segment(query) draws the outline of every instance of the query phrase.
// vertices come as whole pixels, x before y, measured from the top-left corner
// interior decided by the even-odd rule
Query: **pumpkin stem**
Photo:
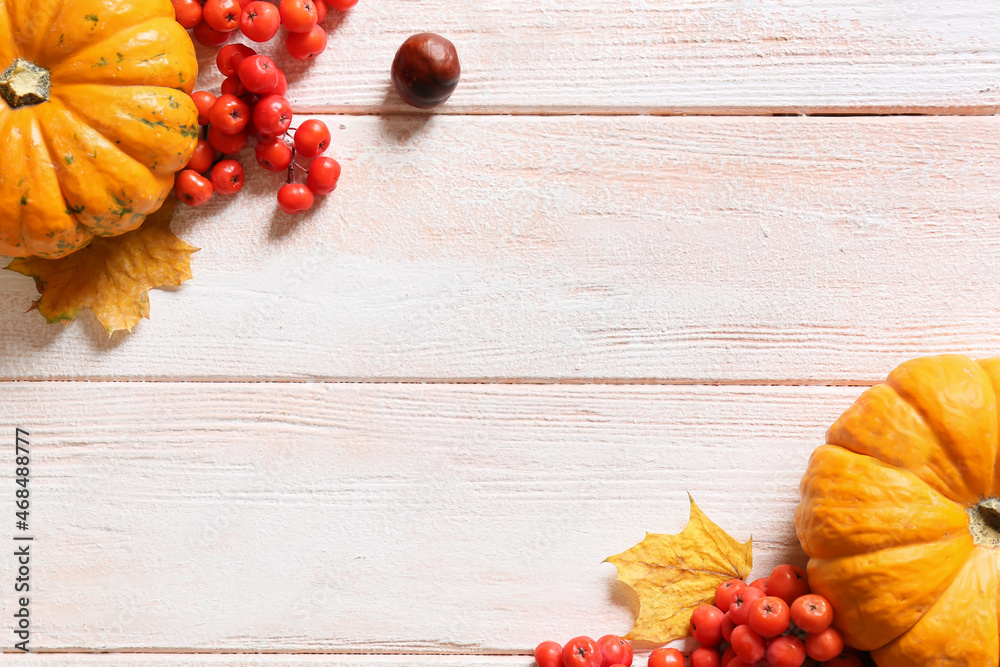
[[[0,76],[0,95],[9,106],[15,109],[26,106],[40,104],[48,100],[51,89],[50,74],[48,70],[22,58],[17,58]]]
[[[970,507],[966,510],[970,518],[969,523],[971,533],[976,544],[993,548],[1000,548],[1000,498],[991,497],[983,500],[975,506]]]

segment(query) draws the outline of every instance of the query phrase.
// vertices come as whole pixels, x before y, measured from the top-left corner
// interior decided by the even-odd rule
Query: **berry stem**
[[[292,147],[292,156],[288,168],[287,178],[286,183],[290,184],[294,182],[294,177],[295,157],[295,149],[296,148]]]

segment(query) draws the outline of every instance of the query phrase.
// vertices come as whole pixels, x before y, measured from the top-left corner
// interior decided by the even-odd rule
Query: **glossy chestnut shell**
[[[420,33],[411,36],[401,45],[396,54],[391,69],[392,80],[397,91],[404,101],[413,106],[424,109],[435,107],[446,101],[456,88],[460,78],[460,62],[455,47],[448,39],[433,33]]]

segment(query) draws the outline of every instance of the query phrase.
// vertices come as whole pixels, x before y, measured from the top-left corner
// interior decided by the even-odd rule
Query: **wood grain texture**
[[[803,562],[791,525],[799,478],[827,426],[861,391],[857,388],[456,385],[384,385],[316,383],[37,383],[0,383],[0,422],[12,438],[15,425],[30,431],[33,553],[32,617],[35,649],[339,652],[488,654],[527,653],[542,639],[627,632],[635,603],[604,558],[640,542],[645,532],[677,532],[688,521],[688,491],[707,514],[739,540],[755,537],[755,574],[767,573],[777,562]],[[10,581],[13,557],[0,558],[0,579]],[[746,475],[737,487],[722,476],[737,469]],[[3,594],[1,612],[9,618],[13,595]],[[11,520],[0,534],[10,543]]]
[[[534,663],[533,658],[527,655],[513,656],[398,655],[278,654],[140,654],[105,653],[95,654],[65,653],[44,653],[40,654],[17,654],[18,664],[26,664],[35,667],[93,666],[128,667],[387,667],[531,667]],[[642,660],[641,653],[637,652],[637,661]]]
[[[1000,104],[1000,6],[979,0],[928,1],[924,0],[720,0],[544,0],[513,6],[505,0],[364,0],[346,14],[332,12],[326,26],[332,31],[328,49],[312,66],[289,59],[280,39],[265,49],[290,73],[290,98],[297,109],[334,113],[413,112],[392,90],[389,73],[395,51],[408,35],[426,30],[444,35],[456,44],[462,63],[462,80],[453,97],[436,113],[653,113],[765,114],[774,113],[995,113]],[[214,69],[214,50],[201,49],[202,87],[216,90],[222,78]]]
[[[384,656],[374,655],[242,654],[122,654],[118,653],[80,654],[43,653],[39,654],[17,655],[18,664],[26,664],[35,667],[93,666],[128,667],[386,667],[530,667],[535,663],[530,656],[496,656],[400,655]]]
[[[989,356],[1000,348],[1000,118],[531,118],[438,116],[429,119],[332,117],[335,156],[344,162],[339,190],[306,216],[294,219],[277,211],[273,197],[283,177],[252,167],[245,192],[195,210],[182,207],[174,229],[201,250],[193,258],[194,279],[178,290],[152,292],[152,320],[140,323],[135,335],[108,337],[88,313],[68,328],[46,326],[29,308],[35,291],[31,280],[5,272],[0,277],[0,377],[15,379],[385,379],[404,378],[736,382],[873,383],[906,358],[951,350]]]
[[[89,315],[67,328],[46,326],[28,308],[34,292],[27,278],[0,274],[0,378],[40,382],[0,382],[0,428],[32,432],[32,648],[71,652],[17,657],[33,665],[340,667],[528,667],[537,641],[628,630],[636,602],[603,558],[639,542],[645,531],[677,532],[687,520],[687,491],[735,538],[756,537],[756,577],[778,562],[803,562],[791,527],[798,477],[829,423],[861,392],[857,387],[709,385],[718,383],[872,383],[905,358],[946,351],[995,356],[1000,346],[1000,131],[996,118],[763,119],[648,117],[687,114],[995,114],[1000,106],[1000,6],[978,0],[873,2],[869,0],[541,0],[513,5],[499,0],[364,0],[348,14],[330,13],[331,45],[318,64],[306,66],[279,55],[297,112],[326,112],[345,174],[338,192],[301,220],[274,213],[279,178],[252,168],[241,196],[180,213],[174,227],[198,247],[194,282],[151,295],[153,320],[110,339]],[[463,80],[453,98],[434,115],[416,114],[389,88],[389,66],[398,43],[422,29],[450,36],[462,54]],[[201,88],[218,89],[213,52],[200,49]],[[386,384],[263,382],[257,380],[375,380]],[[163,382],[46,382],[53,379],[155,379]],[[0,556],[0,581],[11,582],[14,559]],[[0,594],[0,612],[11,618],[13,593]],[[737,488],[725,476],[738,469],[747,475]],[[265,650],[271,655],[199,654]],[[487,379],[509,384],[446,384]]]

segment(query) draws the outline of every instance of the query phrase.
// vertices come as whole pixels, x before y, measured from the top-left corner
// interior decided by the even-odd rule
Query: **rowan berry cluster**
[[[539,667],[630,667],[633,660],[633,650],[630,644],[622,638],[614,635],[606,635],[595,641],[586,635],[571,639],[564,647],[553,641],[544,641],[537,646],[534,653],[535,659]]]
[[[277,192],[278,207],[287,213],[300,213],[312,207],[316,195],[327,195],[335,190],[341,173],[340,163],[323,155],[332,140],[329,128],[321,120],[309,119],[292,128],[293,112],[285,96],[289,85],[284,73],[271,58],[242,43],[225,44],[237,30],[253,42],[265,42],[275,37],[281,25],[288,31],[285,43],[289,55],[300,60],[312,60],[326,49],[327,35],[321,24],[330,8],[345,11],[359,0],[281,0],[277,5],[259,0],[173,0],[176,18],[183,27],[193,30],[194,38],[206,46],[221,46],[215,63],[225,78],[218,96],[203,89],[192,94],[204,130],[189,164],[176,176],[175,191],[180,200],[197,207],[210,200],[214,193],[229,195],[240,191],[245,180],[242,164],[230,157],[242,151],[251,137],[255,139],[255,158],[262,168],[276,172],[287,171],[287,182]],[[296,169],[304,174],[304,182],[297,182]]]
[[[775,567],[769,576],[758,579],[749,584],[739,579],[728,580],[717,587],[714,605],[701,605],[693,611],[690,627],[692,636],[700,645],[690,655],[691,667],[801,667],[808,659],[829,667],[862,667],[861,658],[845,651],[843,636],[831,625],[834,614],[829,601],[821,595],[811,593],[805,573],[798,567],[784,564]],[[650,657],[649,667],[672,667],[684,665],[684,657],[675,649],[656,649]]]
[[[195,39],[203,45],[211,47],[221,46],[227,42],[231,34],[238,30],[249,39],[256,42],[267,42],[277,34],[279,26],[284,25],[288,32],[285,43],[288,53],[301,61],[313,58],[325,49],[327,41],[327,32],[321,27],[329,8],[344,12],[357,4],[358,0],[283,0],[277,5],[261,0],[172,0],[177,21],[186,29],[191,30]]]
[[[769,576],[757,579],[750,583],[737,579],[728,580],[717,587],[713,604],[700,605],[693,613],[690,626],[691,634],[699,645],[687,656],[676,648],[659,648],[651,651],[646,667],[800,667],[806,664],[827,667],[863,667],[862,659],[850,649],[845,649],[843,637],[832,625],[834,614],[831,604],[822,596],[810,592],[805,573],[798,567],[785,564],[774,568]],[[577,637],[564,646],[552,641],[541,642],[534,651],[537,667],[630,667],[633,660],[633,648],[622,638],[607,634],[596,642],[587,637]]]

